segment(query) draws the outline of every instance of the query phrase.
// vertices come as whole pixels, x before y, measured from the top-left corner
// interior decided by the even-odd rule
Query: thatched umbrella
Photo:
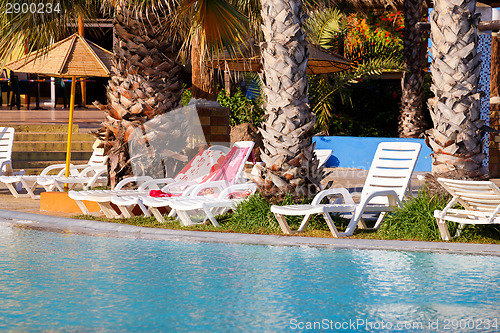
[[[255,43],[249,42],[250,47],[242,48],[241,50],[242,56],[238,57],[231,57],[226,50],[219,59],[211,62],[210,66],[222,69],[226,71],[255,72],[259,72],[262,67],[262,61],[259,48]],[[320,74],[331,73],[346,70],[351,67],[351,61],[348,59],[338,54],[321,49],[313,44],[309,44],[308,48],[309,52],[309,56],[307,66],[307,74]]]
[[[76,81],[77,78],[95,77],[109,77],[113,57],[112,53],[87,40],[76,33],[67,38],[40,50],[34,51],[15,61],[8,63],[5,67],[11,70],[21,72],[39,74],[55,77],[70,77],[72,82],[71,85],[71,94],[69,116],[66,164],[66,177],[69,177],[69,166],[71,158],[71,149],[73,116],[75,99]]]

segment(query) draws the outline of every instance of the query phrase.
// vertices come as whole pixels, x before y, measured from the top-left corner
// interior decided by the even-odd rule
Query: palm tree
[[[307,42],[303,28],[305,17],[302,11],[302,0],[270,0],[261,2],[262,28],[265,42],[261,44],[261,52],[263,63],[263,71],[262,78],[264,92],[267,98],[265,109],[264,121],[260,129],[263,139],[264,151],[261,152],[261,158],[265,164],[259,176],[254,178],[265,190],[272,193],[290,191],[300,195],[309,195],[315,193],[319,186],[319,182],[322,176],[321,172],[318,168],[318,162],[313,152],[312,137],[312,132],[315,122],[315,115],[311,112],[308,103],[306,67],[308,58]]]
[[[80,16],[86,19],[96,18],[101,8],[112,11],[117,42],[114,48],[115,59],[107,91],[108,101],[107,105],[95,104],[101,109],[107,112],[108,116],[100,133],[105,140],[105,148],[109,157],[109,169],[110,183],[112,187],[124,177],[132,173],[127,143],[134,129],[155,116],[176,108],[180,103],[183,86],[180,77],[182,67],[177,60],[180,42],[187,38],[189,29],[202,40],[194,49],[211,50],[218,45],[225,46],[234,41],[234,35],[241,32],[243,28],[241,15],[234,18],[235,12],[227,7],[225,2],[220,0],[187,1],[182,11],[191,14],[179,21],[179,4],[174,0],[157,1],[149,0],[96,1],[90,0],[70,1],[62,0],[60,4],[60,11],[44,15],[34,15],[30,13],[6,14],[5,10],[0,16],[1,22],[0,55],[4,60],[19,44],[42,47],[49,45],[52,41],[61,38],[70,31],[68,23],[73,23]],[[202,70],[201,61],[195,61],[193,70],[194,74]],[[162,166],[151,166],[154,170],[157,176],[162,176]],[[5,5],[6,1],[1,1],[0,5]],[[222,28],[215,31],[209,28]]]
[[[426,132],[428,143],[433,150],[433,164],[432,173],[439,174],[461,171],[471,176],[480,175],[484,173],[482,166],[485,155],[482,151],[481,131],[484,121],[480,119],[480,93],[477,88],[480,72],[480,54],[477,50],[477,27],[479,15],[475,13],[476,0],[464,0],[452,3],[444,0],[436,0],[430,17],[432,46],[431,51],[433,58],[431,69],[433,81],[431,90],[436,96],[428,101],[434,127]]]
[[[402,85],[402,94],[399,124],[399,131],[400,137],[422,137],[426,127],[423,105],[423,90],[424,74],[423,70],[426,52],[426,47],[425,42],[416,26],[418,22],[422,21],[424,5],[422,0],[408,0],[403,2],[403,9],[405,20],[405,26],[403,31],[404,53],[404,57],[406,65],[406,71],[403,72]]]

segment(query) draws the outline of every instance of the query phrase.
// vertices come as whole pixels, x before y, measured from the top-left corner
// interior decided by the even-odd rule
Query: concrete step
[[[12,160],[17,162],[24,161],[65,161],[66,157],[66,151],[49,151],[25,152],[13,151],[12,156]],[[88,160],[92,154],[92,151],[71,151],[71,160]]]
[[[38,133],[42,132],[46,133],[51,132],[68,133],[68,125],[60,124],[10,124],[6,123],[4,124],[0,124],[0,127],[13,127],[16,132],[38,132]],[[72,126],[73,130],[73,133],[77,133],[79,131],[79,127],[76,123]]]
[[[35,141],[58,141],[67,142],[67,132],[63,132],[59,133],[55,132],[16,132],[15,135],[14,142]],[[72,134],[72,141],[89,141],[94,142],[95,138],[92,134],[86,133],[76,133],[76,132]]]
[[[13,152],[20,152],[18,153],[27,152],[38,152],[61,151],[66,151],[67,143],[59,141],[15,141],[13,147]],[[76,141],[72,140],[71,146],[73,151],[92,151],[92,148],[94,141]]]
[[[13,161],[13,166],[16,171],[24,168],[26,175],[39,175],[43,169],[50,165],[59,164],[64,164],[66,161]],[[71,160],[71,164],[86,164],[88,161],[88,159],[84,160]]]

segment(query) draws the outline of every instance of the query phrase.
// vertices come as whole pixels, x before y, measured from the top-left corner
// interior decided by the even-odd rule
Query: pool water
[[[0,225],[0,331],[37,331],[46,330],[88,332],[92,331],[230,332],[343,331],[376,331],[469,332],[473,331],[490,332],[500,331],[500,257],[388,251],[342,250],[311,248],[216,244],[123,239],[52,233],[5,227]]]

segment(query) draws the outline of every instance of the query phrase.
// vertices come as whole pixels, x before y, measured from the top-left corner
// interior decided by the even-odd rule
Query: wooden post
[[[82,100],[81,102],[82,106],[86,106],[86,83],[83,78],[81,81],[81,95]],[[85,37],[84,24],[83,18],[80,14],[78,17],[78,33],[81,37]]]
[[[492,32],[491,53],[491,66],[490,89],[490,127],[500,130],[500,53],[500,37],[498,32]],[[500,135],[497,133],[490,133],[489,144],[489,173],[490,177],[500,177]]]
[[[68,130],[67,146],[66,163],[65,177],[69,176],[71,156],[72,133],[73,120],[74,106],[75,102],[76,82],[76,77],[72,76],[71,88],[70,107],[69,113]],[[65,184],[65,189],[67,192],[68,186],[68,184]]]

